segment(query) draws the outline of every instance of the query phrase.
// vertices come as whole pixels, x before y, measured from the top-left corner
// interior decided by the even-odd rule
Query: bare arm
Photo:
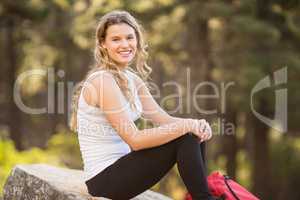
[[[135,75],[135,84],[138,91],[138,94],[142,104],[143,110],[143,117],[149,120],[153,123],[159,125],[163,125],[173,123],[177,123],[185,119],[182,118],[174,117],[170,115],[159,106],[157,102],[156,102],[146,86],[142,79]]]
[[[91,82],[92,87],[87,87],[84,93],[85,98],[87,95],[87,99],[91,99],[91,102],[97,102],[97,106],[99,106],[104,113],[107,119],[123,140],[130,146],[132,150],[138,150],[158,146],[164,144],[181,136],[195,129],[198,123],[196,120],[181,120],[180,123],[176,122],[166,123],[168,124],[155,128],[140,130],[138,130],[134,123],[130,118],[128,112],[124,109],[127,105],[124,97],[119,87],[111,74],[107,73],[103,73],[94,78]]]
[[[182,120],[183,121],[187,120],[183,118],[179,118],[171,116],[161,108],[157,102],[156,102],[146,86],[144,82],[141,78],[136,75],[134,76],[135,84],[138,91],[138,94],[142,104],[143,110],[143,116],[147,119],[149,119],[152,123],[160,125],[164,125],[173,123],[182,124]],[[201,131],[200,137],[199,138],[200,142],[210,139],[212,135],[211,128],[207,122],[205,121],[207,120],[202,120],[199,125],[199,130],[197,131]],[[194,130],[195,134],[199,135],[196,130]]]

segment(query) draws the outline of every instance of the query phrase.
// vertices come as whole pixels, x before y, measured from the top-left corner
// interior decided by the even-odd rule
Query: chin
[[[119,60],[115,62],[120,66],[124,66],[125,67],[129,65],[129,63],[133,60],[131,59],[128,59],[124,60]]]
[[[116,64],[121,68],[126,68],[129,64],[129,62],[119,61],[115,61]]]

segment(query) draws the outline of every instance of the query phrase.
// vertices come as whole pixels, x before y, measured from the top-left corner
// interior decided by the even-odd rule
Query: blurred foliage
[[[12,169],[16,165],[21,164],[25,164],[44,163],[53,165],[61,167],[67,167],[71,168],[78,169],[82,168],[82,162],[80,157],[80,153],[78,144],[77,135],[69,132],[61,132],[51,136],[53,137],[49,140],[47,149],[42,149],[35,147],[29,149],[21,152],[16,150],[12,141],[8,139],[1,139],[0,142],[0,196],[3,189],[4,184]]]
[[[300,139],[291,138],[285,135],[286,136],[277,137],[272,146],[272,169],[271,167],[272,174],[276,174],[276,178],[274,177],[272,181],[272,188],[274,188],[271,195],[271,199],[276,199],[274,198],[283,199],[300,199],[300,193],[299,189],[300,181],[299,179],[300,175],[300,156],[299,158],[300,152]],[[280,190],[275,190],[275,188],[280,188]]]

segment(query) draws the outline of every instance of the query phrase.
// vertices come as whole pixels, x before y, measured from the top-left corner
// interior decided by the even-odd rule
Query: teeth
[[[123,55],[126,55],[131,53],[131,51],[120,51],[119,53]]]

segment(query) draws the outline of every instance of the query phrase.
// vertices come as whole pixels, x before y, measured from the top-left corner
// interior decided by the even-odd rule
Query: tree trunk
[[[199,16],[195,15],[195,13],[198,13],[200,7],[203,6],[202,3],[192,2],[189,6],[187,13],[190,13],[186,16],[187,26],[187,30],[186,32],[187,36],[186,47],[189,54],[189,58],[188,66],[191,67],[191,80],[190,80],[192,84],[190,89],[192,93],[190,94],[191,98],[187,98],[191,101],[186,103],[192,103],[191,110],[187,110],[189,115],[199,118],[204,118],[208,120],[214,115],[218,114],[216,113],[212,114],[206,111],[214,110],[212,109],[217,107],[216,102],[212,99],[197,99],[196,102],[192,102],[193,92],[199,84],[207,81],[208,82],[213,83],[212,81],[211,72],[214,66],[213,60],[211,54],[211,46],[209,38],[209,34],[208,19],[203,18]],[[201,95],[213,94],[214,92],[210,86],[202,86],[198,91],[196,95],[203,94]],[[186,89],[189,90],[189,88]]]
[[[253,115],[252,120],[253,131],[254,129],[253,136],[253,177],[253,189],[254,193],[258,195],[262,199],[270,199],[268,195],[269,195],[271,191],[269,186],[271,176],[270,175],[270,157],[269,140],[268,135],[269,137],[269,127],[265,124],[260,121]],[[266,113],[266,103],[264,99],[261,99],[259,107],[260,113]]]
[[[223,151],[227,159],[226,164],[226,168],[227,174],[231,177],[235,179],[236,175],[237,164],[236,157],[238,150],[238,144],[236,135],[237,121],[237,112],[233,109],[228,109],[227,113],[226,114],[225,123],[232,123],[234,127],[234,131],[231,133],[229,134],[225,129],[224,132],[225,134],[222,141],[223,141]],[[225,128],[226,130],[226,125]]]
[[[13,98],[14,91],[13,90],[16,76],[17,66],[17,45],[14,38],[15,24],[14,20],[8,17],[7,22],[5,27],[4,35],[5,33],[4,48],[7,50],[5,51],[6,57],[7,81],[8,85],[7,90],[8,103],[7,101],[8,108],[8,112],[7,114],[8,118],[8,122],[10,130],[10,136],[13,141],[17,150],[24,150],[24,146],[22,142],[21,122],[21,118],[20,111],[16,105]]]

